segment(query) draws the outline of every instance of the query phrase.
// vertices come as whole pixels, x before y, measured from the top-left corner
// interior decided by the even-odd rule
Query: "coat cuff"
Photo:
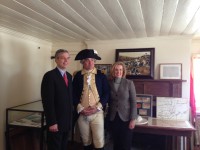
[[[98,110],[102,110],[103,108],[102,104],[99,102],[98,103],[96,106]]]
[[[79,103],[77,106],[77,110],[78,114],[85,108]]]

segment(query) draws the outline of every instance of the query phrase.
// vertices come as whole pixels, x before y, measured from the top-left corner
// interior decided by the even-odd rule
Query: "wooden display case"
[[[6,109],[6,150],[14,150],[18,149],[16,146],[17,141],[12,139],[20,139],[15,137],[19,136],[24,138],[20,141],[24,143],[18,143],[18,145],[23,145],[21,149],[31,149],[31,146],[26,144],[29,143],[33,143],[33,149],[36,149],[37,144],[36,144],[32,141],[34,138],[30,138],[30,135],[34,136],[38,136],[36,133],[39,133],[39,137],[35,139],[39,139],[39,149],[42,150],[44,149],[44,134],[45,128],[46,126],[44,113],[41,100],[37,101],[36,101],[29,103],[12,107]],[[27,140],[24,142],[22,141]]]

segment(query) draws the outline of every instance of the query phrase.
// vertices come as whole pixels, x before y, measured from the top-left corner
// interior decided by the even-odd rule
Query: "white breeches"
[[[102,148],[104,145],[104,115],[102,110],[95,114],[88,116],[84,116],[80,114],[79,118],[78,119],[78,124],[80,132],[80,135],[82,139],[84,146],[87,146],[92,144],[93,141],[93,143],[95,148]]]

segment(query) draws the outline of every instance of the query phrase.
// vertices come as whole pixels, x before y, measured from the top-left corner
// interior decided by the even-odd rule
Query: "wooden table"
[[[191,148],[190,143],[192,134],[195,129],[190,123],[189,121],[185,121],[169,120],[165,120],[156,118],[148,117],[148,123],[146,124],[140,125],[136,125],[135,130],[134,128],[133,132],[141,133],[154,134],[160,135],[164,135],[167,137],[166,140],[166,149],[173,150],[190,150]],[[183,144],[181,144],[180,140],[181,138],[179,137],[182,137]]]

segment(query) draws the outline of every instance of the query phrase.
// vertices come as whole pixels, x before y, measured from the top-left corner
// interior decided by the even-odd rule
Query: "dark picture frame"
[[[138,48],[136,49],[116,49],[116,54],[115,61],[121,61],[125,63],[127,71],[127,75],[126,77],[130,79],[153,79],[154,77],[154,70],[155,52],[155,48]]]
[[[150,117],[154,116],[153,115],[153,95],[145,94],[136,94],[137,111],[137,114],[141,116]]]
[[[103,74],[105,74],[108,78],[110,76],[110,72],[111,70],[112,64],[95,64],[95,69],[96,67],[99,71],[100,69]]]

